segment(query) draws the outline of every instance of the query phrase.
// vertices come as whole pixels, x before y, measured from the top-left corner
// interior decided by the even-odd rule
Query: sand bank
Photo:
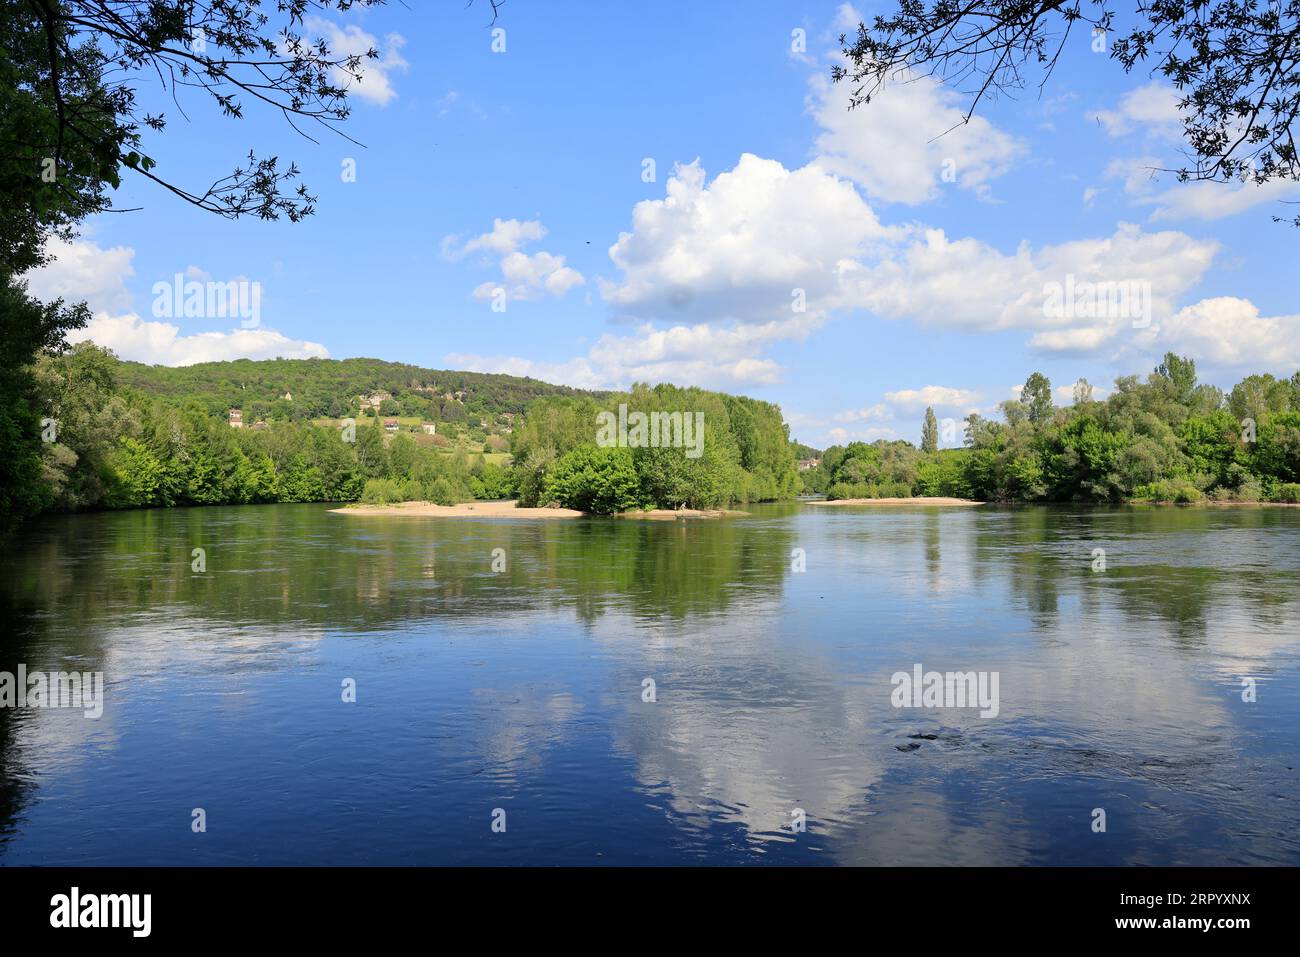
[[[512,500],[497,502],[472,502],[446,506],[425,502],[406,502],[389,505],[353,505],[329,510],[334,513],[358,516],[407,516],[452,518],[461,517],[484,518],[539,518],[546,519],[583,517],[587,513],[565,508],[517,507],[516,502]],[[719,518],[743,516],[749,514],[741,511],[684,509],[677,510],[656,509],[621,513],[615,517],[634,519],[673,520],[680,518]]]
[[[329,510],[334,513],[361,516],[389,516],[394,515],[453,518],[458,517],[489,518],[572,518],[581,517],[585,514],[576,510],[560,508],[517,508],[515,501],[495,502],[474,502],[445,506],[424,502],[406,502],[389,505],[354,505]]]
[[[815,506],[889,505],[963,506],[977,506],[985,503],[979,501],[948,497],[909,497],[905,498],[856,498],[852,499],[808,501],[804,504]]]

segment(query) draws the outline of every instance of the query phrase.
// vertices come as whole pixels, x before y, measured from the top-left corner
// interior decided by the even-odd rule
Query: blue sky
[[[142,211],[100,216],[31,283],[36,294],[86,297],[97,316],[86,334],[128,359],[175,364],[240,356],[374,356],[432,367],[506,371],[584,387],[620,387],[639,380],[700,384],[779,402],[796,436],[815,445],[881,437],[917,439],[925,404],[945,417],[992,410],[1033,370],[1045,371],[1063,394],[1083,375],[1103,394],[1116,375],[1148,372],[1167,348],[1195,356],[1203,378],[1228,387],[1248,371],[1290,375],[1300,364],[1293,268],[1299,234],[1270,220],[1295,189],[1186,184],[1149,170],[1180,164],[1176,98],[1159,80],[1125,73],[1078,30],[1050,83],[982,104],[974,123],[945,134],[970,101],[924,77],[894,84],[873,104],[848,112],[846,87],[827,82],[844,26],[885,7],[808,3],[600,5],[512,0],[502,8],[505,52],[494,52],[487,5],[425,4],[353,12],[311,25],[339,45],[376,46],[383,55],[357,90],[346,132],[363,146],[322,130],[313,144],[262,110],[232,122],[193,97],[182,101],[189,122],[155,89],[142,95],[168,113],[168,133],[144,144],[164,174],[196,188],[228,172],[250,148],[297,161],[320,206],[301,224],[219,220],[130,177],[115,202]],[[179,272],[200,279],[257,281],[263,300],[257,329],[222,319],[158,315],[151,289]],[[1051,312],[1045,305],[1047,286],[1069,281],[1131,289],[1127,306]],[[346,160],[355,160],[355,182],[342,177]]]

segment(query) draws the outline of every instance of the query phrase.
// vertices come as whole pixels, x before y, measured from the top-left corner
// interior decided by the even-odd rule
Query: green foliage
[[[353,358],[338,360],[312,358],[211,362],[182,367],[149,366],[132,362],[121,362],[118,375],[125,387],[175,401],[198,403],[212,415],[224,417],[230,408],[243,408],[247,422],[253,422],[250,412],[271,417],[274,413],[295,421],[352,416],[358,418],[358,430],[372,419],[359,415],[359,396],[388,392],[392,397],[381,402],[380,416],[416,416],[438,423],[460,423],[486,418],[495,421],[503,412],[518,416],[536,399],[548,396],[590,396],[594,399],[600,395],[510,375],[438,370],[368,358]],[[282,399],[286,392],[294,396],[291,402]]]
[[[640,505],[640,482],[630,448],[600,448],[593,445],[582,445],[565,454],[547,474],[543,496],[547,502],[558,502],[561,506],[595,514],[612,514],[636,508]]]
[[[918,479],[918,467],[922,454],[908,442],[879,440],[873,443],[853,442],[844,447],[832,446],[823,454],[822,465],[828,476],[827,497],[833,499],[887,497],[910,497]]]
[[[630,429],[628,443],[642,501],[651,506],[709,508],[731,503],[792,498],[802,488],[789,437],[778,406],[748,398],[664,384],[652,388],[638,383],[630,392],[611,394],[599,400],[594,396],[546,397],[532,403],[513,435],[512,450],[517,464],[513,476],[521,506],[547,503],[546,477],[571,451],[598,447],[600,414],[617,417],[621,405],[629,418],[638,413],[686,423],[688,417],[703,416],[702,440],[689,450],[678,443],[656,445],[651,441],[634,440]]]
[[[1082,379],[1076,385],[1074,406],[1053,409],[1049,381],[1039,373],[1028,377],[1020,399],[1002,403],[1005,422],[994,422],[973,414],[967,418],[965,449],[918,452],[907,443],[855,443],[826,450],[822,458],[830,498],[894,497],[905,484],[910,495],[966,497],[991,501],[1148,501],[1190,503],[1205,500],[1247,502],[1286,499],[1300,479],[1300,377],[1277,379],[1270,375],[1248,376],[1225,397],[1216,387],[1198,383],[1194,361],[1170,353],[1144,383],[1135,376],[1120,377],[1107,401],[1093,401],[1091,387]]]
[[[41,419],[57,413],[42,401],[40,385],[31,367],[32,358],[39,353],[59,350],[65,331],[84,326],[89,314],[84,306],[65,308],[60,300],[44,306],[27,295],[25,285],[0,268],[0,533],[9,530],[15,523],[50,506],[60,494],[57,484],[72,455],[66,446],[43,441]],[[55,435],[63,424],[56,422]]]
[[[923,425],[921,450],[925,453],[934,453],[938,451],[938,444],[939,438],[937,421],[932,407],[927,407]]]

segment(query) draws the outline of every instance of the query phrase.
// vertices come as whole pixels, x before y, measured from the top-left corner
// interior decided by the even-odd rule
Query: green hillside
[[[540,397],[591,395],[595,393],[509,375],[431,369],[371,358],[327,359],[310,358],[213,362],[183,367],[152,366],[123,361],[117,369],[118,384],[163,399],[199,404],[212,414],[224,416],[230,408],[243,408],[247,422],[262,419],[296,421],[327,417],[338,418],[358,413],[358,396],[386,392],[392,396],[379,411],[386,415],[418,417],[440,422],[476,421],[504,413],[521,414],[529,403]]]

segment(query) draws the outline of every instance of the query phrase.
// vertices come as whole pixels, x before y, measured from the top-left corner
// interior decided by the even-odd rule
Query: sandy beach
[[[402,516],[455,518],[459,517],[482,518],[538,518],[547,519],[584,517],[586,513],[568,508],[517,507],[514,500],[495,502],[472,502],[446,506],[425,502],[406,502],[389,505],[353,505],[329,510],[334,513],[357,516]],[[750,513],[744,511],[683,509],[679,510],[656,509],[621,513],[613,517],[633,519],[670,520],[681,518],[703,518],[707,519],[744,516]]]
[[[856,498],[852,499],[811,501],[804,503],[813,506],[891,505],[961,506],[977,506],[985,503],[979,501],[948,497],[910,497],[906,498]]]

